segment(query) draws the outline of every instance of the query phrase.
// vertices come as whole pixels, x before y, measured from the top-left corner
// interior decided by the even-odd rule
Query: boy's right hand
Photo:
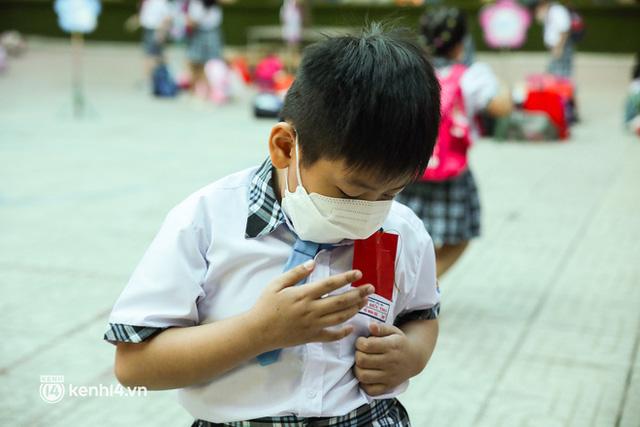
[[[363,275],[359,270],[353,270],[300,286],[294,286],[311,273],[315,265],[314,261],[309,261],[284,273],[269,284],[251,311],[252,317],[260,322],[259,328],[268,348],[273,349],[295,346],[311,342],[327,342],[340,340],[353,332],[353,326],[347,325],[340,329],[326,329],[345,322],[354,316],[366,305],[368,298],[376,289],[371,285],[362,286],[338,295],[324,297],[331,292],[360,279]]]

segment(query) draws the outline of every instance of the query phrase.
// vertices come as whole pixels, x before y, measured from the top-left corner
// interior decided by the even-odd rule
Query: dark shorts
[[[573,71],[573,66],[574,46],[572,40],[567,40],[560,58],[552,58],[548,66],[547,71],[551,74],[562,77],[571,78]]]
[[[405,427],[411,426],[406,410],[397,399],[375,400],[369,405],[364,405],[343,416],[312,418],[300,418],[295,416],[273,417],[260,418],[254,420],[223,423],[214,423],[202,420],[195,420],[191,427],[265,427],[269,426],[292,427]]]
[[[475,181],[471,172],[468,170],[459,176],[450,180],[439,182],[423,181],[412,184],[407,187],[397,196],[396,200],[412,209],[423,222],[436,245],[462,243],[480,235],[480,204],[478,191]]]
[[[150,29],[143,29],[143,48],[146,55],[151,56],[161,56],[164,51],[164,44],[157,41],[156,34],[156,30]]]

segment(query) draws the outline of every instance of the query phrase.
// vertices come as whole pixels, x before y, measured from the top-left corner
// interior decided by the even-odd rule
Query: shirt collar
[[[278,202],[274,188],[273,173],[274,168],[270,158],[267,158],[258,169],[251,181],[249,191],[249,205],[247,223],[245,233],[245,237],[250,238],[260,237],[271,233],[280,225],[285,222],[285,217],[279,202]]]

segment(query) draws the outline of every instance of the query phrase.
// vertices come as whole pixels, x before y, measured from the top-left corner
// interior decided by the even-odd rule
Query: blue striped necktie
[[[285,266],[283,271],[286,272],[305,262],[314,258],[318,252],[324,249],[330,250],[334,248],[334,245],[316,243],[302,240],[297,238],[293,246],[293,249]],[[258,355],[257,358],[262,367],[277,362],[282,349],[277,349]],[[301,285],[307,283],[308,276],[307,276],[295,285]]]

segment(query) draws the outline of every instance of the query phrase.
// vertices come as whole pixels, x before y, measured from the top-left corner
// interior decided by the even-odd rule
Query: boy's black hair
[[[468,33],[466,16],[464,12],[457,8],[453,7],[438,7],[440,8],[427,10],[420,18],[420,26],[422,38],[425,43],[430,54],[439,57],[448,57],[455,47],[462,43],[464,38]]]
[[[640,52],[638,52],[635,58],[635,62],[634,66],[632,70],[632,78],[633,80],[638,79],[640,79]]]
[[[405,175],[420,176],[425,169],[434,147],[440,121],[440,88],[433,69],[424,51],[406,29],[385,30],[381,24],[373,23],[358,36],[344,36],[325,39],[306,48],[294,82],[286,96],[280,117],[292,123],[297,131],[304,165],[309,166],[321,158],[331,160],[343,159],[350,169],[371,172],[385,180],[392,180]]]

